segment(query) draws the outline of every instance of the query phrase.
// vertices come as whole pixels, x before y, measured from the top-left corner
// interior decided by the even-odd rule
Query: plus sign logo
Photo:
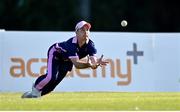
[[[127,51],[127,56],[133,56],[133,58],[134,64],[138,64],[138,56],[143,56],[144,52],[142,51],[138,51],[137,48],[137,44],[135,43],[133,43],[133,50],[131,51]]]

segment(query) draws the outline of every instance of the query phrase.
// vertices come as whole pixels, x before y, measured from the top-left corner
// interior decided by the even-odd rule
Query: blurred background
[[[81,20],[86,20],[92,24],[92,31],[98,31],[129,32],[180,32],[180,7],[179,9],[180,4],[176,2],[167,0],[0,0],[0,29],[13,30],[43,31],[74,31],[75,24]],[[124,28],[120,26],[122,20],[128,20],[128,26]]]

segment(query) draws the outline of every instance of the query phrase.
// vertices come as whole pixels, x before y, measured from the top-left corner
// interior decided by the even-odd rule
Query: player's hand
[[[101,55],[100,59],[99,57],[97,64],[98,62],[98,66],[105,66],[110,62],[106,61],[103,61],[103,55]]]
[[[103,55],[101,55],[101,56],[96,63],[92,64],[90,61],[89,57],[88,56],[87,62],[92,69],[97,69],[98,66],[105,66],[110,62],[106,61],[103,61]]]
[[[87,62],[90,68],[93,69],[98,69],[96,68],[100,65],[98,63],[92,64],[90,60],[89,55],[87,58]]]

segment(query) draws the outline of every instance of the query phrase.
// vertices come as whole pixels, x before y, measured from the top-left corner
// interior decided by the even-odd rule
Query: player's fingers
[[[102,61],[104,55],[102,54],[99,60],[100,61]]]
[[[87,57],[87,63],[91,62],[90,61],[90,57],[88,55]]]
[[[100,65],[106,65],[110,62],[107,61],[101,61]]]
[[[98,59],[98,65],[100,65],[102,61],[104,55],[100,55],[102,56]]]

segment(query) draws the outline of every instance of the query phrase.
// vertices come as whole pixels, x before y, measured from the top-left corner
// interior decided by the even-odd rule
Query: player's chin
[[[84,39],[89,40],[89,36],[85,36],[87,37]]]

